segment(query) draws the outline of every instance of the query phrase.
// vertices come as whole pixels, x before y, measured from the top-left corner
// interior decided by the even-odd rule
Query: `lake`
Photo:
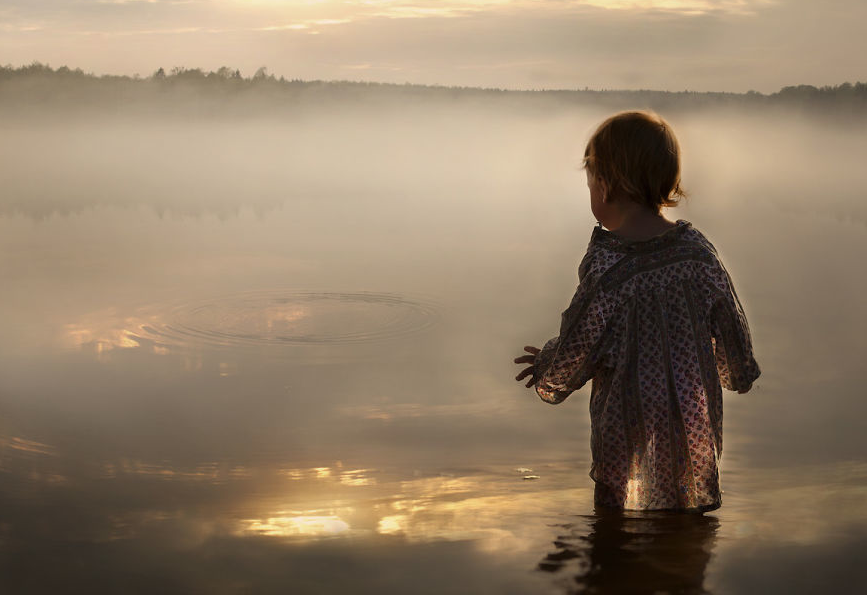
[[[749,394],[726,393],[721,509],[701,516],[653,514],[595,515],[589,474],[589,385],[554,408],[515,381],[514,356],[554,335],[577,282],[577,268],[595,223],[580,162],[587,136],[608,112],[595,107],[524,111],[457,103],[383,110],[330,107],[293,116],[190,119],[108,115],[1,120],[0,127],[0,330],[0,585],[5,593],[247,593],[642,593],[845,592],[867,580],[867,458],[863,364],[867,341],[864,258],[867,253],[867,125],[861,120],[841,124],[784,111],[759,114],[707,110],[665,113],[681,140],[688,201],[665,215],[690,221],[715,244],[732,276],[749,320],[762,376]]]

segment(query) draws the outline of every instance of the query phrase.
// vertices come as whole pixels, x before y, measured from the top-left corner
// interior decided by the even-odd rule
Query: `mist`
[[[866,249],[867,120],[852,103],[794,102],[768,96],[646,93],[518,93],[444,88],[297,84],[293,95],[268,78],[271,91],[215,97],[197,87],[106,96],[72,82],[64,95],[21,86],[0,88],[0,277],[3,281],[0,329],[0,473],[3,477],[1,537],[10,562],[33,550],[72,577],[108,554],[122,572],[139,564],[158,571],[151,587],[180,592],[223,578],[277,592],[290,576],[269,561],[299,556],[341,564],[360,555],[347,541],[321,542],[345,532],[376,545],[367,562],[394,571],[409,547],[466,576],[468,592],[541,589],[536,578],[509,579],[543,557],[552,524],[585,513],[590,504],[588,386],[554,410],[514,381],[513,356],[553,336],[577,283],[577,268],[595,224],[581,163],[585,142],[601,119],[622,108],[655,109],[672,124],[683,150],[683,184],[690,196],[665,216],[690,221],[716,245],[744,303],[762,376],[748,395],[727,393],[723,479],[731,505],[720,512],[722,543],[705,573],[723,591],[738,592],[752,568],[739,549],[757,535],[780,534],[805,518],[822,517],[795,537],[753,542],[758,558],[797,544],[814,548],[813,565],[830,564],[843,545],[864,540],[867,518],[863,503],[836,513],[821,485],[848,502],[866,477],[862,372],[867,319],[862,258]],[[187,573],[170,556],[195,565],[231,556],[249,546],[262,549],[234,567]],[[802,494],[785,515],[764,515],[787,489]],[[56,539],[79,550],[78,567],[48,547]],[[398,571],[381,588],[413,588],[414,575]],[[301,592],[315,592],[315,573],[307,563]],[[6,585],[21,586],[26,574],[10,568]],[[538,483],[518,481],[525,466],[542,476]],[[176,554],[153,554],[165,538]],[[495,567],[503,583],[479,578]],[[793,586],[779,569],[777,585]],[[105,585],[121,579],[106,570]],[[250,581],[254,568],[268,580]]]

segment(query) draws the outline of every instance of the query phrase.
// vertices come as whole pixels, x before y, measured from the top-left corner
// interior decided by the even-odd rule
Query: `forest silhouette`
[[[507,105],[545,108],[553,106],[590,105],[616,109],[641,105],[660,110],[683,110],[723,107],[757,109],[779,107],[802,109],[817,115],[852,116],[867,116],[867,83],[860,82],[820,87],[809,85],[788,86],[775,93],[767,94],[751,91],[744,93],[644,90],[572,89],[509,90],[505,89],[348,81],[300,80],[274,76],[263,66],[251,76],[245,78],[239,70],[225,66],[211,72],[196,68],[175,67],[167,71],[160,66],[150,77],[93,74],[64,66],[54,69],[45,64],[34,62],[20,67],[0,66],[0,103],[8,113],[49,108],[66,112],[110,109],[120,111],[137,110],[209,114],[278,112],[303,107],[331,106],[346,103],[370,106],[468,100],[494,101]]]

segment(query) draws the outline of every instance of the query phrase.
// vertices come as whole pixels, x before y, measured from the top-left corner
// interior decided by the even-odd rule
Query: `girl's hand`
[[[536,356],[541,350],[532,346],[525,346],[523,350],[527,352],[531,355],[524,355],[514,359],[514,363],[519,364],[529,363],[530,365],[518,374],[515,379],[519,381],[528,376],[530,376],[530,380],[524,385],[529,388],[536,382],[534,365]]]

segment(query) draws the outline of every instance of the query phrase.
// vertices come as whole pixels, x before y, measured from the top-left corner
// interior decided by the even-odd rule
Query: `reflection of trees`
[[[658,513],[620,513],[607,511],[589,518],[589,532],[585,524],[562,526],[566,530],[554,543],[558,550],[548,554],[538,565],[538,570],[568,577],[566,584],[569,593],[607,594],[668,593],[697,594],[706,592],[703,587],[705,570],[710,557],[719,523],[715,517],[696,514]]]

